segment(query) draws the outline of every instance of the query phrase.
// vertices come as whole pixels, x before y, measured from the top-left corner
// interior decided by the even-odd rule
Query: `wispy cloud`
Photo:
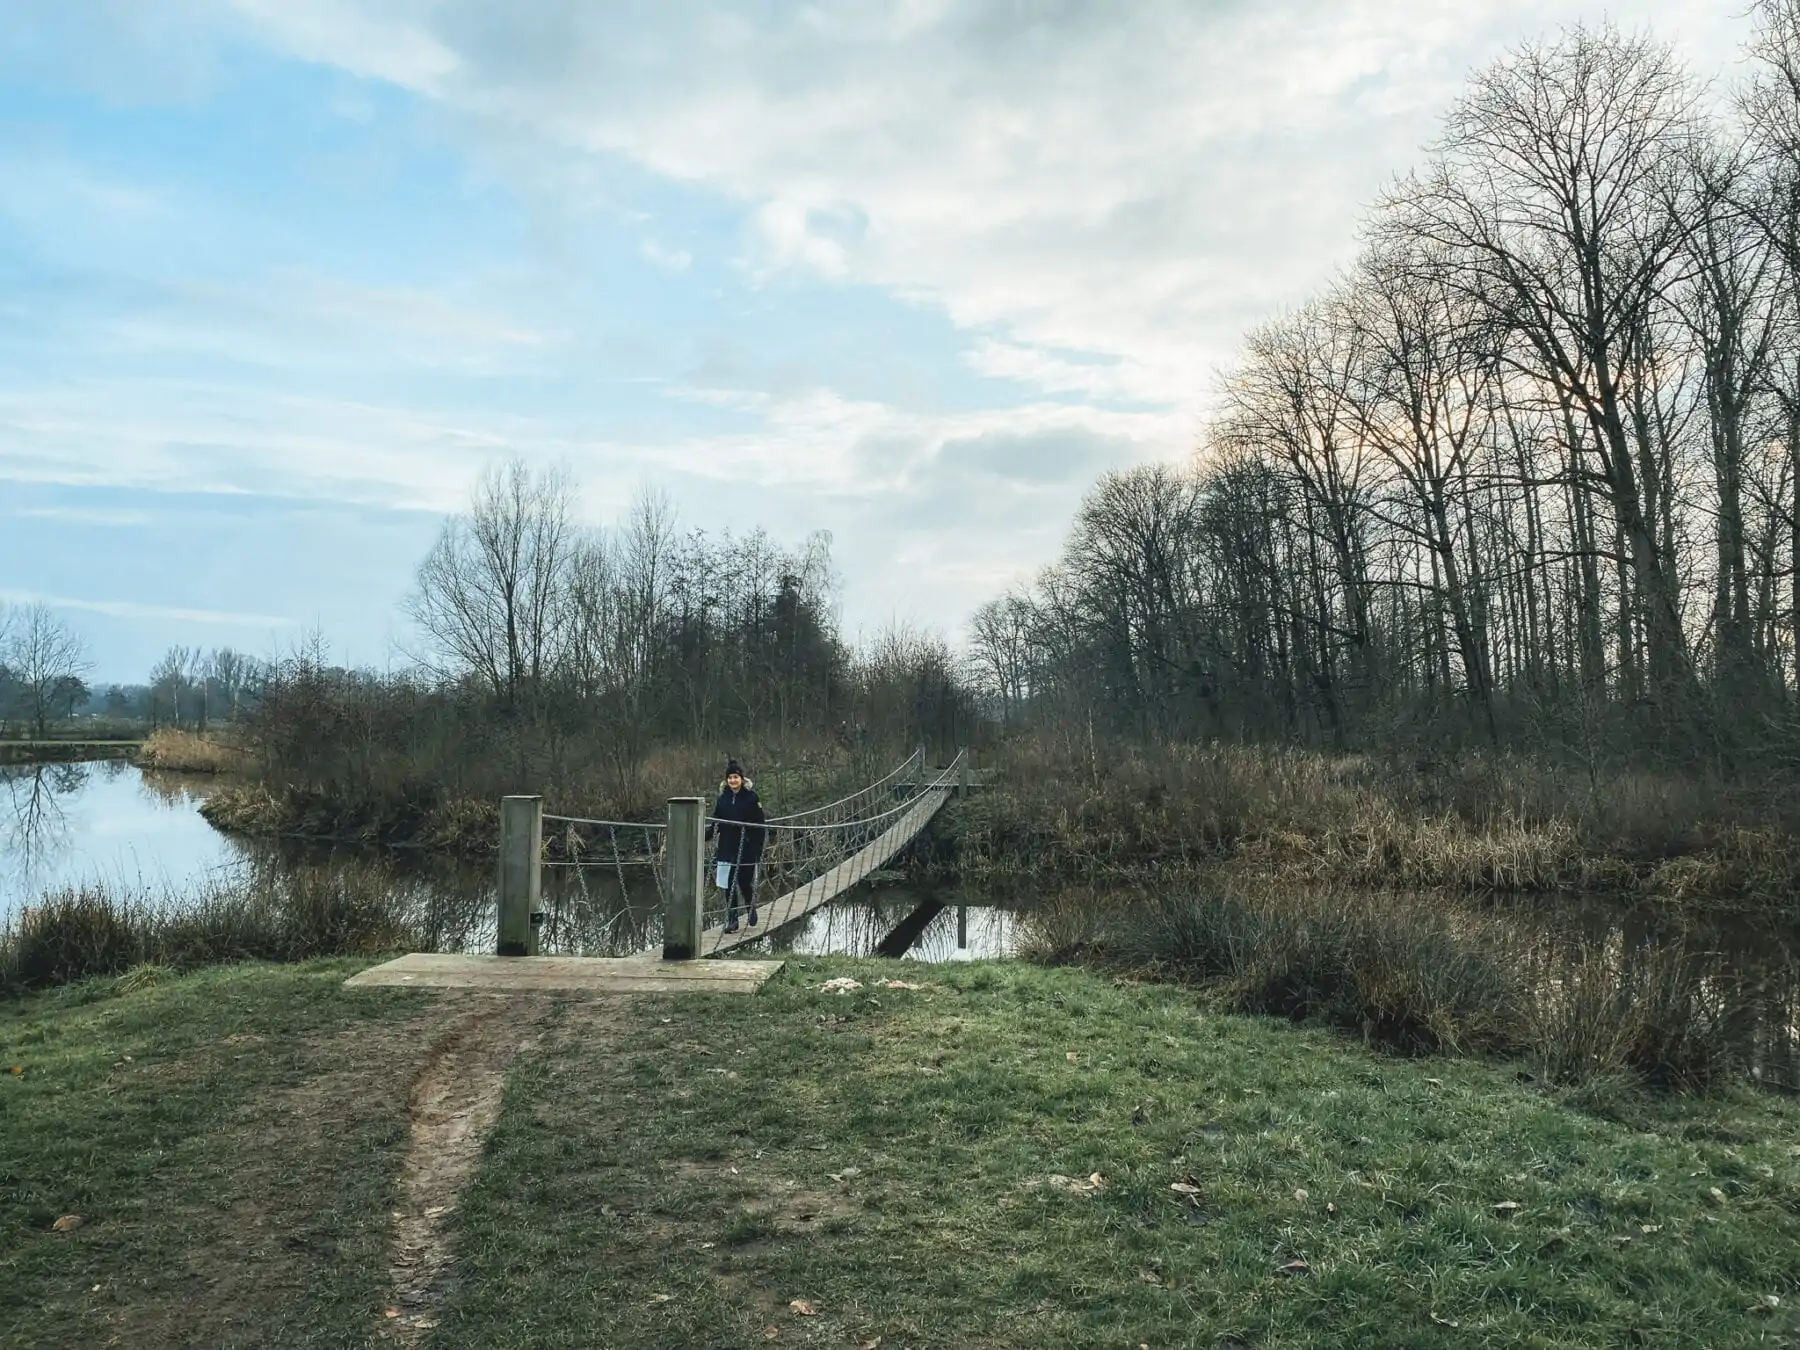
[[[146,526],[152,522],[153,516],[145,510],[71,507],[34,507],[10,512],[13,516],[29,519],[39,519],[110,528],[130,528]]]
[[[241,628],[286,629],[298,626],[300,621],[286,617],[151,604],[127,600],[74,598],[13,589],[0,589],[0,600],[19,605],[43,604],[53,609],[93,613],[120,619],[184,623]]]

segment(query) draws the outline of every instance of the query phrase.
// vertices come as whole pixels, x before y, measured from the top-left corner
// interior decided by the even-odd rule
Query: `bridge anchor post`
[[[692,960],[699,957],[704,929],[703,908],[705,875],[704,856],[704,802],[700,797],[668,798],[666,904],[664,927],[663,960]]]
[[[498,934],[497,953],[501,956],[532,956],[538,954],[538,929],[542,919],[541,893],[542,797],[514,795],[502,798],[498,882]]]

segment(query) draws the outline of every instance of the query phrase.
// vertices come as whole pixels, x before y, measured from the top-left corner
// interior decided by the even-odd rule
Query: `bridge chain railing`
[[[959,783],[963,755],[929,782],[915,781],[910,794],[895,805],[850,818],[803,820],[800,815],[773,818],[759,825],[708,818],[707,837],[717,845],[709,855],[711,874],[700,920],[708,951],[717,949],[725,938],[751,927],[770,932],[861,881],[884,866],[912,837],[923,805]]]
[[[502,802],[499,868],[499,955],[537,955],[546,918],[542,897],[542,868],[570,869],[578,878],[599,870],[611,874],[625,895],[630,874],[650,874],[664,915],[664,959],[691,959],[717,950],[734,916],[744,926],[755,908],[759,927],[765,932],[821,903],[807,888],[838,894],[886,863],[919,827],[901,830],[929,799],[967,780],[964,752],[927,783],[922,746],[880,779],[836,801],[747,825],[708,818],[705,798],[671,798],[665,822],[629,822],[546,813],[538,796],[508,796]],[[779,915],[767,904],[784,900]]]

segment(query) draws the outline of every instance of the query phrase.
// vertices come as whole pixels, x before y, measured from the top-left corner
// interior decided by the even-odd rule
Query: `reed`
[[[241,771],[248,766],[248,759],[240,749],[218,738],[170,728],[161,728],[152,732],[137,752],[136,761],[140,767],[161,771],[207,774],[217,774]]]
[[[413,946],[402,900],[379,869],[362,867],[301,867],[237,881],[203,884],[198,890],[177,894],[126,892],[101,885],[52,892],[0,932],[0,991],[15,994],[148,967],[184,969],[242,960],[293,962],[324,956],[379,953]]]

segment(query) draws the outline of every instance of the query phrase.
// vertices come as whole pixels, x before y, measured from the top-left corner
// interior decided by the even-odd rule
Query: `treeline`
[[[610,529],[579,526],[573,512],[574,483],[563,469],[534,470],[516,459],[490,471],[478,482],[468,511],[449,520],[421,567],[407,609],[423,639],[417,663],[440,686],[479,696],[512,721],[575,721],[601,736],[624,761],[638,760],[649,746],[670,740],[712,742],[768,739],[801,727],[854,745],[918,736],[955,740],[970,715],[951,650],[937,637],[896,628],[857,650],[837,633],[829,535],[816,532],[797,547],[783,547],[759,529],[743,537],[677,530],[673,509],[658,495],[641,495],[624,520]]]
[[[1158,736],[1253,736],[1344,746],[1412,740],[1536,741],[1592,749],[1608,738],[1729,763],[1795,724],[1800,604],[1800,0],[1763,0],[1751,77],[1720,107],[1662,45],[1602,27],[1523,47],[1474,77],[1449,114],[1427,165],[1395,183],[1366,221],[1363,257],[1314,301],[1250,334],[1192,468],[1145,467],[1107,477],[1086,498],[1061,561],[1030,587],[984,605],[971,626],[971,659],[997,714],[1081,719]]]
[[[434,841],[471,850],[490,845],[492,805],[504,792],[544,792],[564,811],[637,817],[662,808],[662,796],[706,787],[732,753],[760,766],[847,766],[922,742],[947,752],[975,731],[974,701],[955,654],[941,638],[899,627],[854,647],[837,630],[829,538],[821,533],[789,548],[759,530],[743,537],[678,530],[667,503],[646,494],[615,527],[588,527],[575,518],[573,482],[561,468],[535,469],[515,459],[486,473],[420,565],[407,608],[418,636],[407,667],[388,673],[335,669],[319,641],[258,671],[235,737],[251,757],[261,789],[214,795],[214,819],[240,829]]]

